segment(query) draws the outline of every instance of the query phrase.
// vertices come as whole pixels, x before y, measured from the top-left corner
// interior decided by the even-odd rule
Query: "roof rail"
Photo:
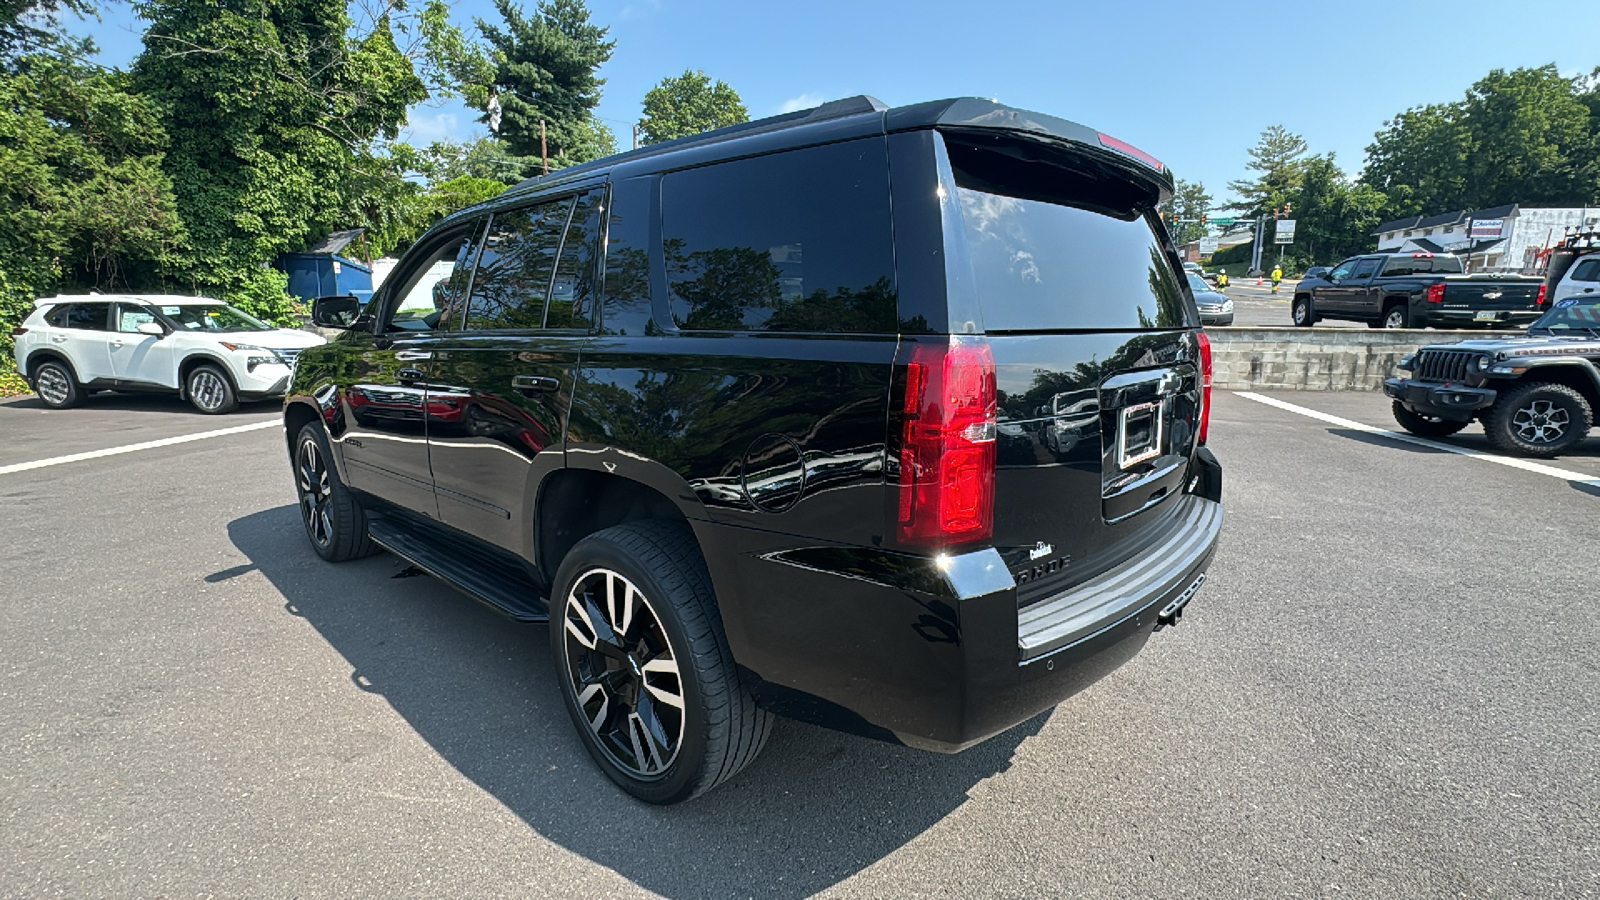
[[[884,112],[889,108],[881,101],[867,94],[822,103],[817,107],[746,122],[650,145],[526,179],[510,188],[508,192],[536,186],[555,176],[565,177],[618,164],[647,158],[687,147],[710,145],[744,136],[790,128],[825,120],[861,114]]]

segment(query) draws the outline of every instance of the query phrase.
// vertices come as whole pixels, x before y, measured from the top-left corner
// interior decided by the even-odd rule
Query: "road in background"
[[[1573,482],[1396,442],[1218,392],[1211,441],[1224,462],[1228,519],[1211,577],[1179,627],[1160,633],[1129,665],[1052,712],[956,757],[922,753],[780,721],[764,754],[737,780],[686,806],[660,810],[629,800],[595,768],[572,731],[552,677],[545,627],[516,625],[386,555],[340,566],[323,564],[305,544],[279,432],[270,429],[0,476],[0,511],[12,526],[0,551],[0,830],[0,894],[19,896],[357,896],[978,897],[1579,896],[1600,891],[1600,707],[1592,699],[1600,638],[1591,529],[1600,495]],[[0,404],[0,434],[55,452],[110,446],[130,422],[142,441],[255,419],[94,408],[42,415],[18,401]],[[1384,426],[1388,407],[1379,394],[1281,393],[1278,398]],[[1600,472],[1600,441],[1555,464]]]

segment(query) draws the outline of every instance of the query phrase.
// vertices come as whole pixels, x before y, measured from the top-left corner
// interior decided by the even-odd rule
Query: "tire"
[[[1294,324],[1299,327],[1311,327],[1318,321],[1318,317],[1315,313],[1310,295],[1299,295],[1294,298],[1291,313]]]
[[[754,759],[769,735],[773,716],[758,707],[742,685],[724,634],[705,564],[690,530],[683,524],[646,520],[605,529],[581,540],[561,562],[552,594],[550,636],[557,677],[568,711],[586,749],[609,778],[631,795],[651,804],[670,805],[698,796],[734,776]]]
[[[1504,392],[1482,417],[1488,442],[1499,451],[1513,455],[1546,458],[1553,457],[1586,438],[1592,424],[1593,413],[1585,398],[1578,392],[1561,384],[1534,382]]]
[[[1465,428],[1469,421],[1456,421],[1422,415],[1407,408],[1397,400],[1392,403],[1393,416],[1405,431],[1418,436],[1433,438],[1445,437],[1455,434]]]
[[[337,563],[371,555],[378,549],[369,537],[365,513],[348,488],[339,480],[337,470],[332,464],[326,437],[317,423],[309,423],[302,428],[297,437],[291,459],[302,522],[312,547],[325,561]]]
[[[1372,326],[1388,329],[1402,329],[1411,327],[1409,311],[1402,305],[1395,305],[1385,308],[1381,324]]]
[[[32,381],[35,392],[46,406],[53,409],[63,409],[72,407],[81,403],[84,397],[84,391],[77,381],[71,369],[65,363],[53,359],[42,362],[34,371]]]
[[[205,414],[217,415],[231,412],[239,406],[236,392],[228,375],[215,364],[203,364],[192,370],[186,378],[186,393],[189,400],[196,409]]]

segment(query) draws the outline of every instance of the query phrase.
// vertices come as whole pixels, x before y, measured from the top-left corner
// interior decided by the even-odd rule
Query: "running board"
[[[425,534],[401,521],[392,518],[369,516],[368,529],[371,539],[385,549],[431,575],[520,622],[536,623],[549,621],[548,602],[543,591],[521,566],[466,541],[430,531]]]

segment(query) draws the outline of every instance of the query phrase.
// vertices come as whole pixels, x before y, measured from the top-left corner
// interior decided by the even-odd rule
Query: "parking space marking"
[[[1235,395],[1270,406],[1346,428],[1438,450],[1479,459],[1484,461],[1545,475],[1587,486],[1600,488],[1600,479],[1592,478],[1587,474],[1521,459],[1488,453],[1475,449],[1451,445],[1420,437],[1404,432],[1385,429],[1346,419],[1252,392],[1235,391]]]
[[[9,474],[52,466],[169,446],[178,444],[281,426],[279,419],[265,421],[211,431],[173,437],[110,448],[8,465],[0,466],[0,475]]]

